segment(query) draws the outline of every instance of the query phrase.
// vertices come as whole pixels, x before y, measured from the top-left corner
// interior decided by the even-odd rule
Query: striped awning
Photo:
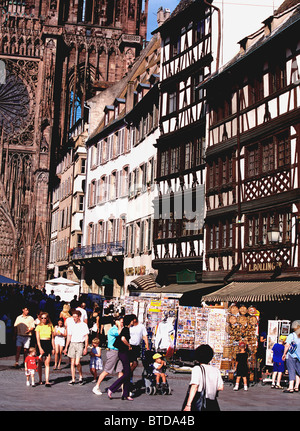
[[[300,281],[265,281],[263,282],[233,282],[226,286],[210,294],[202,296],[202,300],[208,302],[259,302],[283,300],[290,296],[296,295],[300,295]]]
[[[130,286],[138,290],[146,290],[156,288],[155,276],[153,274],[149,274],[149,275],[140,276],[130,282]]]

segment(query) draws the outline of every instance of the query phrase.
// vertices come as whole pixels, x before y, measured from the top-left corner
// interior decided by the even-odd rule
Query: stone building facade
[[[70,129],[86,115],[85,104],[86,100],[121,79],[134,59],[139,54],[146,36],[148,0],[117,0],[113,2],[106,0],[42,0],[11,1],[0,0],[0,196],[0,273],[26,284],[41,285],[45,282],[49,247],[51,191],[59,179],[55,177],[55,164],[61,149],[68,141]]]

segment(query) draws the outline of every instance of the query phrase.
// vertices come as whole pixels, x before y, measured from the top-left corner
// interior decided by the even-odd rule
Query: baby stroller
[[[171,395],[171,389],[169,386],[168,381],[164,384],[160,382],[159,386],[157,388],[156,382],[156,378],[154,372],[153,361],[153,356],[155,352],[151,351],[146,351],[143,359],[142,360],[143,366],[144,368],[142,374],[142,378],[144,382],[145,392],[148,395],[153,395],[157,394],[166,395]]]

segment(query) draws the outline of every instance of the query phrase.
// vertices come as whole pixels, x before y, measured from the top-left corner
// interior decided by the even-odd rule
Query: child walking
[[[98,338],[94,338],[92,341],[92,346],[93,346],[90,353],[91,358],[90,359],[90,371],[93,376],[93,382],[97,382],[97,377],[98,379],[97,372],[98,370],[102,371],[103,367],[103,364],[101,356],[100,340]]]
[[[57,324],[54,329],[54,333],[55,355],[55,363],[53,369],[56,370],[60,370],[62,358],[62,352],[65,345],[65,342],[67,334],[66,328],[64,325],[64,320],[63,318],[59,318]]]
[[[284,351],[284,342],[285,344],[286,337],[281,335],[279,338],[279,343],[275,343],[272,349],[273,353],[273,364],[272,383],[271,388],[282,389],[284,388],[280,385],[283,372],[285,371],[285,362],[282,358]],[[275,383],[276,379],[277,376],[277,383]]]
[[[29,353],[24,362],[26,379],[26,385],[30,387],[30,376],[31,378],[31,382],[33,388],[35,385],[35,373],[37,370],[37,362],[39,358],[36,354],[36,350],[34,347],[30,347],[32,348],[29,348]]]
[[[244,390],[247,391],[248,389],[247,380],[249,371],[248,366],[248,355],[246,351],[246,346],[244,342],[239,343],[239,352],[236,356],[236,370],[237,376],[235,385],[233,389],[233,390],[238,391],[239,387],[240,380],[242,377],[244,385]]]

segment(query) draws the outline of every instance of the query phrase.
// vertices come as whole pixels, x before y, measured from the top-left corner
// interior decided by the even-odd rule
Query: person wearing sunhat
[[[154,370],[153,372],[156,378],[156,386],[158,387],[160,383],[160,378],[162,381],[163,386],[166,385],[166,376],[165,371],[166,367],[166,363],[163,359],[162,355],[158,353],[154,354],[153,357],[154,361],[153,366]]]
[[[289,385],[287,389],[282,391],[288,393],[297,392],[299,391],[300,375],[300,320],[296,320],[292,322],[291,327],[293,331],[287,337],[283,355],[282,359],[286,361],[286,366],[288,370],[289,380]]]

